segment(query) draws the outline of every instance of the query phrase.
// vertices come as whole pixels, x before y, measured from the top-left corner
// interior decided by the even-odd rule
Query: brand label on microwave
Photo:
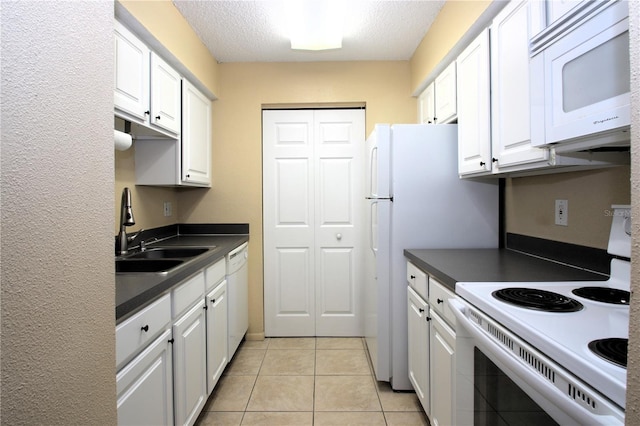
[[[606,123],[606,122],[614,120],[619,119],[619,116],[615,116],[613,117],[609,117],[604,119],[598,120],[596,120],[592,123],[595,125]]]

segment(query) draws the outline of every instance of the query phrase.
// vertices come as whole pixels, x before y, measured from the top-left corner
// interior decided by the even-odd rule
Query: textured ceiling
[[[175,5],[219,62],[276,62],[321,61],[384,60],[409,60],[443,5],[445,0],[383,1],[357,0],[342,0],[345,7],[345,26],[342,49],[323,51],[295,51],[290,49],[290,43],[282,24],[285,2],[277,0],[247,1],[189,0],[173,0]]]

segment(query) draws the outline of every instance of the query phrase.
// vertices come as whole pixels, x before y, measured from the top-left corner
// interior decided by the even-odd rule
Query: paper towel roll
[[[122,151],[126,150],[130,148],[132,144],[132,137],[130,134],[118,131],[114,129],[114,135],[115,149]]]

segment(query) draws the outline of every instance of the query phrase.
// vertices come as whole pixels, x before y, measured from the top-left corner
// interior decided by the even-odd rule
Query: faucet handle
[[[141,229],[136,232],[136,233],[131,235],[127,235],[127,242],[130,243],[134,241],[134,240],[145,230],[141,228]]]

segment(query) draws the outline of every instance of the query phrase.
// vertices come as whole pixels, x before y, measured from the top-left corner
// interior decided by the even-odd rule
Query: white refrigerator
[[[457,170],[457,125],[394,125],[378,124],[366,142],[366,192],[367,240],[364,300],[365,322],[365,340],[374,368],[377,380],[390,382],[393,390],[412,390],[408,375],[407,300],[406,260],[403,253],[404,249],[433,248],[498,248],[499,234],[499,191],[497,179],[472,180],[459,178]]]

